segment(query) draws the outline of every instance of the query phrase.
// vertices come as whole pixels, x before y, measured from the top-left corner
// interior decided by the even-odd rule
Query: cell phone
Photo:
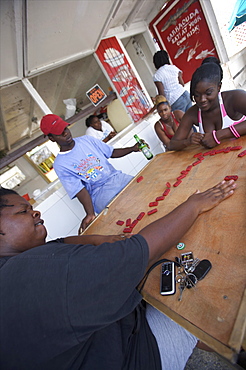
[[[175,277],[175,263],[173,262],[166,262],[161,265],[161,275],[160,290],[160,294],[163,295],[170,295],[175,294],[176,290]]]

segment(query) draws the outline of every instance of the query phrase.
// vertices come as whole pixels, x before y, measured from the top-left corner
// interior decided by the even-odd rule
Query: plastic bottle
[[[153,155],[149,149],[146,143],[142,142],[144,141],[142,140],[138,137],[139,136],[135,134],[134,137],[136,140],[139,146],[139,148],[142,152],[148,161],[149,160],[153,158]]]

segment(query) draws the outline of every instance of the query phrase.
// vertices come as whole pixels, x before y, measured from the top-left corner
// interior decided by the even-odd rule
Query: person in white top
[[[116,135],[116,133],[110,124],[103,120],[101,120],[95,115],[91,115],[86,119],[85,123],[87,127],[86,134],[94,137],[106,143],[107,142]]]
[[[166,97],[169,102],[171,106],[172,111],[176,110],[180,110],[185,112],[192,106],[192,102],[189,95],[188,91],[184,87],[184,82],[182,76],[182,72],[179,68],[174,65],[170,64],[168,53],[164,50],[160,50],[154,54],[153,61],[154,65],[157,70],[153,77],[153,79],[158,91],[158,94]]]

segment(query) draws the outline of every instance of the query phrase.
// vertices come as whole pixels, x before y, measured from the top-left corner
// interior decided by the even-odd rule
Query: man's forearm
[[[82,204],[87,215],[93,215],[95,214],[94,209],[92,202],[91,197],[89,193],[85,187],[76,195],[76,196],[80,202]]]
[[[114,149],[112,153],[111,158],[119,158],[124,156],[133,152],[139,151],[138,145],[136,143],[134,146],[125,148],[120,148]]]

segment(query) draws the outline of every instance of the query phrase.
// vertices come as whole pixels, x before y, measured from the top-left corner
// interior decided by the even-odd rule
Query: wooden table
[[[122,233],[124,227],[116,224],[117,220],[135,219],[141,211],[147,213],[134,229],[135,234],[146,225],[168,213],[172,210],[198,189],[203,191],[223,180],[226,175],[238,175],[237,188],[234,195],[212,210],[199,216],[196,222],[180,241],[186,244],[185,250],[179,251],[174,245],[163,257],[172,260],[182,252],[193,252],[194,258],[209,259],[212,264],[212,268],[206,277],[194,288],[184,291],[182,301],[178,301],[178,292],[172,296],[161,296],[159,292],[160,286],[160,264],[151,272],[144,287],[143,294],[144,299],[194,334],[217,352],[233,362],[236,358],[243,342],[245,330],[246,292],[245,294],[246,260],[245,244],[246,238],[246,156],[239,159],[238,154],[246,148],[246,136],[237,140],[227,140],[215,148],[216,150],[230,146],[242,146],[242,150],[205,156],[203,161],[199,165],[194,166],[178,187],[172,187],[180,173],[198,159],[192,156],[200,152],[204,153],[209,151],[200,147],[195,147],[179,152],[167,152],[156,156],[147,165],[109,205],[108,210],[102,212],[83,234],[117,234]],[[151,209],[148,204],[162,194],[166,187],[166,181],[172,184],[171,191],[165,200],[159,201],[157,213],[148,216],[147,212]],[[136,180],[139,176],[143,176],[143,180],[139,184]]]

